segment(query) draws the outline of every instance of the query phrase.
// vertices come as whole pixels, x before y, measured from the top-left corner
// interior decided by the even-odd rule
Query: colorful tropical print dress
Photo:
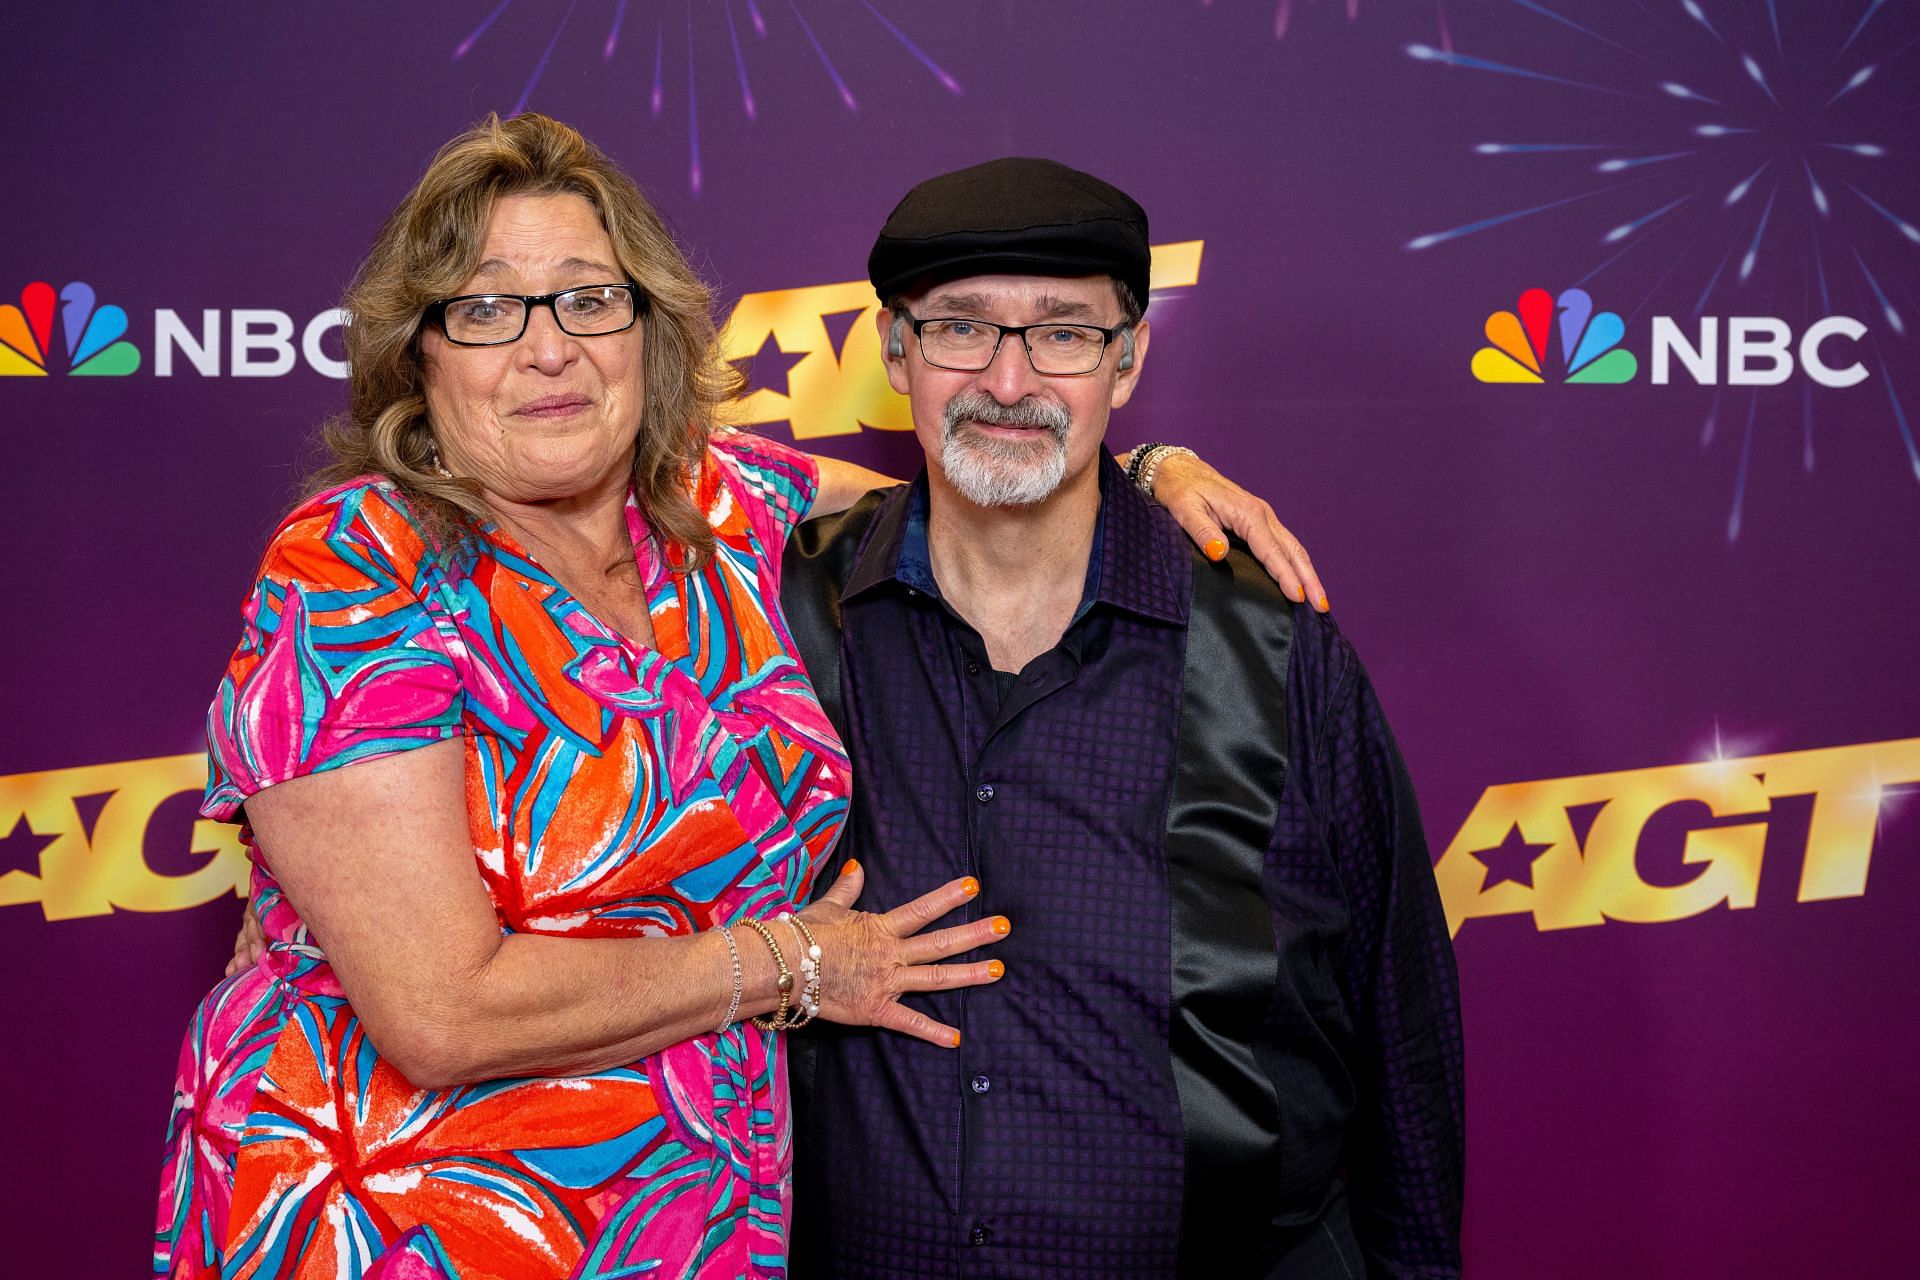
[[[805,457],[752,436],[718,433],[695,486],[719,542],[713,563],[688,578],[670,574],[631,498],[627,510],[658,649],[633,646],[601,623],[498,527],[460,549],[429,552],[418,517],[392,485],[372,478],[318,495],[290,515],[273,538],[245,615],[244,635],[210,712],[210,780],[203,813],[230,821],[250,794],[282,781],[456,737],[465,741],[467,803],[475,860],[504,930],[581,937],[671,936],[778,913],[799,901],[846,817],[847,759],[798,660],[777,606],[781,547],[815,496],[816,474]],[[327,961],[272,877],[272,854],[245,833],[254,858],[254,897],[270,946],[258,965],[219,984],[195,1013],[179,1061],[158,1217],[155,1273],[177,1277],[720,1277],[784,1275],[790,1160],[788,1097],[779,1039],[744,1022],[617,1068],[574,1077],[505,1079],[430,1091],[414,1087],[372,1046]]]

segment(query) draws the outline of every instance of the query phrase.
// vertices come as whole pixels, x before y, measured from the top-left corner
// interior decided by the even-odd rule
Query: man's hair
[[[692,270],[662,220],[628,175],[577,131],[544,115],[530,113],[503,120],[493,113],[446,144],[382,228],[346,296],[350,399],[348,412],[327,425],[324,438],[334,458],[310,482],[319,489],[371,472],[388,477],[414,499],[437,532],[468,532],[490,517],[474,482],[436,474],[437,451],[427,408],[422,342],[425,307],[464,288],[480,259],[495,202],[506,196],[579,195],[592,205],[613,246],[615,264],[642,293],[644,397],[632,461],[634,494],[648,520],[687,567],[704,563],[715,546],[711,527],[693,499],[689,480],[702,467],[715,410],[740,389],[741,375],[720,356],[709,289]]]

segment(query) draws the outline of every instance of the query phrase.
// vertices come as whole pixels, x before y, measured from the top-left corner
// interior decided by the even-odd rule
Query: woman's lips
[[[530,402],[514,411],[515,415],[547,419],[571,416],[591,406],[591,400],[583,395],[568,394],[546,397]]]

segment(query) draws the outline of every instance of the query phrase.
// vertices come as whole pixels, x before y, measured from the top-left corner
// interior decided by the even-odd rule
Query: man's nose
[[[1042,384],[1040,377],[1033,369],[1021,334],[1005,334],[1002,338],[998,349],[989,365],[976,376],[982,387],[1003,405],[1012,405],[1038,390]]]

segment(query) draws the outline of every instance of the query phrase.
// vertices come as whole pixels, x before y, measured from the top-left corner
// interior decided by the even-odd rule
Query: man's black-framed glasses
[[[581,286],[547,295],[471,294],[436,301],[428,305],[425,316],[439,327],[450,343],[466,346],[488,346],[512,343],[522,337],[534,308],[549,307],[561,331],[576,336],[600,336],[624,331],[636,323],[644,298],[636,285],[624,283]]]
[[[902,314],[912,327],[927,364],[953,371],[976,372],[990,367],[1005,337],[1014,336],[1023,342],[1032,369],[1043,375],[1085,375],[1099,368],[1108,345],[1131,327],[1124,322],[1111,328],[1071,323],[1046,323],[1023,326],[1006,326],[973,319],[952,317],[916,318],[903,309]]]

